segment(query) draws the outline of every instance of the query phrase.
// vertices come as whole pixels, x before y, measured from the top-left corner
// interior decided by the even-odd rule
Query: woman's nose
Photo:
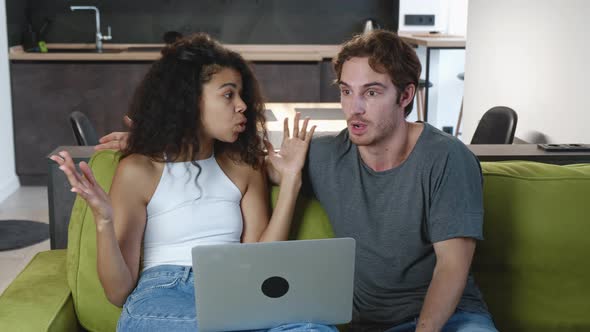
[[[238,96],[238,100],[235,108],[236,112],[242,113],[246,111],[247,107],[247,106],[243,100],[239,97]]]

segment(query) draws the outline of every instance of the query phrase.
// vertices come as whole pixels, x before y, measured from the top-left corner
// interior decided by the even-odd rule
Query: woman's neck
[[[192,144],[187,145],[182,148],[176,161],[187,161],[209,159],[207,158],[211,157],[214,151],[214,140],[210,140],[206,141],[200,141],[199,151],[195,153]]]

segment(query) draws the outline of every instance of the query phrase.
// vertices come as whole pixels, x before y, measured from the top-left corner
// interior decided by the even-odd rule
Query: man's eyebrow
[[[384,89],[388,87],[384,84],[379,82],[371,82],[363,85],[364,88],[375,86],[378,86],[384,88]],[[343,81],[338,81],[338,84],[341,85],[348,87],[349,87],[349,84]]]
[[[367,87],[378,86],[384,88],[384,89],[388,87],[382,83],[378,82],[369,82],[371,83],[364,84],[363,87]]]
[[[218,89],[222,89],[228,86],[230,86],[237,89],[237,84],[229,82],[227,83],[225,83],[221,85]]]

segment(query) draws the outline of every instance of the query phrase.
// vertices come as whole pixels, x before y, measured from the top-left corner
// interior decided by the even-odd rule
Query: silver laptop
[[[213,331],[227,331],[271,328],[283,324],[301,322],[310,322],[324,324],[342,324],[350,321],[352,313],[355,248],[355,241],[351,238],[288,241],[259,243],[203,245],[195,246],[192,250],[198,331],[202,332]]]

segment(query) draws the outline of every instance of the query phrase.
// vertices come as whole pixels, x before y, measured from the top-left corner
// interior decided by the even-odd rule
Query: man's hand
[[[316,127],[315,125],[307,132],[309,118],[305,118],[301,131],[299,128],[300,113],[296,113],[294,121],[293,134],[291,137],[287,118],[285,118],[284,123],[283,141],[279,152],[275,152],[274,148],[269,141],[264,141],[268,151],[268,155],[266,159],[266,165],[267,173],[271,181],[276,184],[280,184],[285,176],[292,176],[299,175],[305,165],[305,161],[310,142]]]
[[[104,149],[122,150],[127,147],[127,141],[129,136],[129,132],[114,132],[99,138],[99,144],[94,147],[95,150],[106,150]],[[131,128],[133,124],[132,120],[128,116],[124,116],[123,120],[125,124],[128,128]]]

